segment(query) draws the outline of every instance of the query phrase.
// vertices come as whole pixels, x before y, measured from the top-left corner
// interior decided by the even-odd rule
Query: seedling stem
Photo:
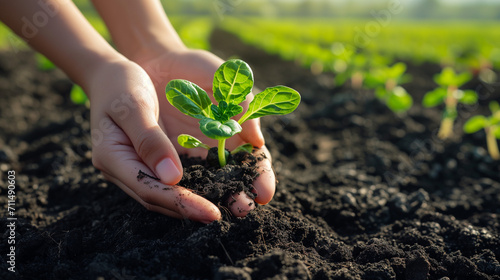
[[[226,165],[225,148],[225,143],[226,139],[223,139],[218,141],[218,155],[220,166],[222,167]]]
[[[497,144],[497,140],[493,132],[493,130],[491,126],[485,128],[487,144],[488,151],[493,160],[500,160],[500,154],[499,149]]]

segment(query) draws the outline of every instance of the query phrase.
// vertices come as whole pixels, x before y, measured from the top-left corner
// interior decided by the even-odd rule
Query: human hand
[[[178,218],[187,218],[205,223],[209,223],[222,217],[218,208],[207,200],[182,187],[174,185],[182,178],[182,168],[175,148],[165,133],[166,129],[159,117],[159,110],[158,101],[153,84],[145,71],[138,65],[127,60],[105,63],[94,72],[86,89],[89,96],[91,106],[91,126],[93,153],[92,158],[94,166],[102,171],[105,178],[114,183],[149,210]],[[139,171],[160,178],[161,182],[146,179],[140,179],[138,175]]]
[[[195,137],[212,146],[216,146],[218,142],[203,135],[196,120],[185,115],[178,111],[165,98],[165,86],[171,79],[185,79],[195,83],[207,91],[213,101],[212,83],[214,73],[223,62],[220,58],[207,51],[183,49],[179,51],[167,51],[160,55],[143,61],[137,60],[150,76],[156,88],[160,105],[160,117],[165,126],[167,135],[171,137],[171,141],[179,152],[192,156],[200,156],[205,157],[207,152],[203,149],[186,149],[177,144],[176,138],[179,134],[186,133]],[[258,119],[253,119],[244,123],[242,132],[227,140],[228,149],[232,149],[244,143],[250,143],[257,148],[254,154],[259,155],[264,155],[264,160],[258,162],[258,169],[259,175],[254,182],[255,202],[266,205],[273,197],[275,190],[275,176],[272,170],[270,153],[264,145],[264,140],[260,128],[260,123]],[[231,212],[236,216],[242,217],[255,208],[252,199],[242,192],[231,197],[237,202],[229,203]],[[245,108],[254,96],[250,94],[246,101],[242,104]]]

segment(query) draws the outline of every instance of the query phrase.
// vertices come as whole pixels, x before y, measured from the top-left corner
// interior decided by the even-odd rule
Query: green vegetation
[[[390,67],[389,66],[374,68],[367,76],[364,83],[369,87],[375,89],[375,93],[376,97],[388,106],[393,112],[404,112],[411,108],[413,104],[413,99],[401,85],[410,79],[409,75],[405,74],[406,66],[403,62],[399,62]]]
[[[476,104],[478,97],[476,92],[472,90],[460,90],[459,88],[472,78],[471,74],[467,72],[456,74],[452,68],[446,67],[441,73],[434,76],[434,80],[439,86],[439,87],[425,95],[422,102],[425,107],[433,107],[444,103],[445,107],[440,129],[437,136],[442,139],[446,139],[451,136],[454,122],[457,117],[457,107],[458,103],[469,105]]]
[[[251,68],[243,60],[233,59],[222,64],[215,73],[213,83],[213,93],[218,105],[213,104],[206,92],[198,86],[190,81],[178,79],[170,81],[166,87],[166,94],[168,102],[186,115],[199,119],[200,129],[204,135],[218,141],[218,159],[221,167],[226,166],[226,159],[225,140],[242,131],[241,125],[247,120],[269,115],[283,115],[293,112],[300,103],[300,94],[293,89],[283,86],[277,86],[268,88],[256,95],[249,105],[248,109],[237,121],[231,118],[243,112],[243,108],[239,104],[243,102],[252,89],[254,80]],[[186,148],[198,147],[207,148],[209,146],[192,136],[183,134],[178,137],[179,144]],[[246,144],[237,150],[246,150],[250,147]]]
[[[483,67],[491,67],[500,68],[500,24],[496,22],[438,21],[425,21],[395,20],[387,25],[370,31],[370,20],[362,19],[350,19],[280,18],[271,19],[253,18],[226,18],[222,23],[222,28],[237,35],[245,42],[263,49],[270,53],[278,54],[286,60],[295,60],[305,66],[309,66],[314,62],[321,62],[325,71],[332,71],[337,58],[334,52],[340,42],[346,50],[369,57],[382,55],[391,61],[400,60],[411,61],[416,63],[429,62],[446,65],[465,70],[473,69],[477,70]]]
[[[463,129],[465,133],[474,133],[480,131],[482,128],[485,131],[488,151],[493,160],[500,160],[500,154],[499,149],[497,143],[497,139],[500,139],[500,106],[497,101],[493,101],[489,103],[489,107],[492,114],[491,116],[487,117],[480,115],[475,116],[470,118],[464,125]]]

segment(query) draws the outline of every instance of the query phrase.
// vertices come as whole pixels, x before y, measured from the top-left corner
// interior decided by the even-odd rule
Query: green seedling
[[[48,71],[56,68],[56,67],[48,58],[43,55],[39,53],[36,53],[35,57],[37,62],[37,66],[39,70],[46,71]]]
[[[214,97],[218,104],[213,104],[207,93],[197,85],[187,80],[178,79],[170,81],[166,87],[166,96],[170,104],[186,115],[199,119],[200,129],[204,135],[218,141],[217,153],[220,166],[225,166],[227,154],[225,148],[225,140],[242,131],[241,125],[247,120],[269,115],[282,115],[290,113],[296,109],[300,102],[300,94],[293,89],[283,86],[277,86],[268,88],[256,95],[250,103],[247,110],[237,121],[232,118],[243,112],[243,107],[238,105],[244,101],[252,89],[254,81],[252,70],[243,60],[233,59],[227,61],[220,66],[214,75],[213,86]],[[194,137],[182,133],[178,138],[178,143],[185,148],[195,148],[199,147],[209,149],[210,147]],[[232,152],[243,150],[251,152],[253,148],[250,144],[244,144]]]
[[[495,160],[500,160],[500,154],[499,149],[497,143],[497,139],[500,139],[500,107],[499,102],[493,101],[489,103],[489,107],[492,114],[491,116],[487,117],[479,115],[472,117],[464,124],[463,128],[464,132],[469,134],[474,133],[484,128],[486,134],[486,138],[488,151],[491,157]]]
[[[410,109],[413,104],[413,100],[410,94],[400,85],[409,81],[410,79],[409,75],[405,74],[406,68],[406,64],[399,62],[390,67],[387,66],[374,68],[365,78],[365,85],[369,88],[375,89],[375,93],[376,97],[387,105],[389,109],[397,113],[401,113]]]
[[[85,105],[88,107],[90,106],[89,101],[87,96],[81,87],[75,84],[74,84],[70,92],[70,99],[74,104],[81,105]]]
[[[458,115],[457,108],[458,103],[469,105],[476,104],[478,97],[476,92],[472,90],[460,90],[459,88],[472,78],[471,73],[465,72],[458,74],[450,67],[445,67],[441,73],[434,76],[434,81],[440,86],[433,91],[426,93],[423,99],[423,107],[433,107],[444,103],[445,107],[441,124],[438,134],[438,137],[442,139],[446,139],[450,137],[453,131],[453,124]]]

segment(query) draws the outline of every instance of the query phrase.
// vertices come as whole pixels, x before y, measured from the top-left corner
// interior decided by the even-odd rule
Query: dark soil
[[[244,191],[250,198],[254,199],[253,184],[254,179],[258,177],[257,166],[258,158],[246,152],[239,152],[233,155],[227,153],[227,165],[221,168],[218,159],[217,153],[218,149],[215,147],[209,150],[208,155],[206,159],[199,158],[190,158],[181,154],[181,159],[184,168],[182,180],[178,184],[182,186],[189,186],[195,193],[204,197],[219,207],[226,219],[230,218],[228,207],[234,200],[230,199],[231,195]]]
[[[424,109],[419,104],[424,92],[433,88],[432,75],[441,71],[438,65],[409,65],[413,80],[404,87],[415,97],[415,105],[407,115],[396,115],[374,99],[371,91],[331,87],[332,75],[314,76],[294,64],[243,45],[231,35],[217,30],[212,39],[213,51],[225,58],[236,55],[250,63],[259,88],[282,83],[295,88],[303,95],[303,102],[295,113],[281,117],[269,117],[261,120],[279,183],[275,197],[269,205],[259,207],[244,218],[229,218],[207,225],[167,217],[148,211],[114,185],[105,181],[92,165],[89,134],[89,112],[85,107],[73,105],[67,98],[71,83],[57,70],[45,72],[37,71],[32,53],[0,53],[0,163],[2,191],[0,197],[3,237],[0,246],[0,279],[416,279],[500,279],[500,165],[486,154],[484,134],[463,135],[459,126],[467,114],[483,113],[489,100],[500,100],[500,93],[474,80],[466,86],[481,93],[480,108],[462,108],[454,140],[443,142],[435,137],[440,118],[439,109]],[[6,180],[9,169],[16,171],[16,274],[7,271],[8,237]]]

